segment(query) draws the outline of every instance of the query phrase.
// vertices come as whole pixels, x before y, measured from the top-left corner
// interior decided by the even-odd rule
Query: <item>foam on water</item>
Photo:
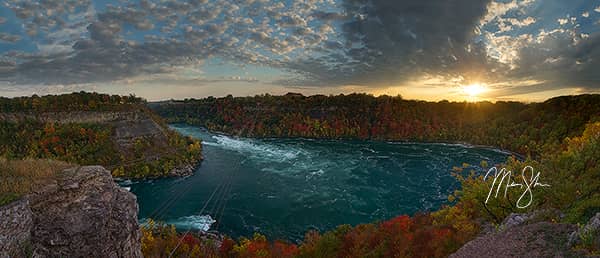
[[[255,140],[240,138],[234,138],[222,135],[215,135],[211,137],[217,142],[215,143],[209,143],[206,145],[216,146],[246,154],[252,155],[256,157],[265,158],[275,161],[279,160],[284,161],[291,160],[297,158],[300,153],[301,155],[301,150],[293,149],[289,149]]]
[[[336,141],[301,139],[252,139],[213,134],[196,127],[181,125],[174,128],[180,132],[195,137],[202,138],[204,161],[197,172],[189,178],[178,180],[174,179],[150,181],[132,185],[132,190],[138,197],[140,204],[140,217],[151,214],[160,204],[184,189],[188,183],[195,186],[169,209],[167,222],[175,224],[179,230],[186,230],[190,227],[207,230],[214,221],[211,217],[190,216],[195,208],[206,202],[215,188],[226,180],[233,180],[231,194],[219,224],[219,230],[235,237],[252,235],[256,230],[277,239],[300,240],[308,229],[329,230],[340,224],[355,224],[387,219],[398,215],[436,209],[447,201],[447,195],[459,186],[450,173],[453,166],[460,166],[464,163],[474,164],[468,169],[481,170],[477,165],[482,160],[487,160],[491,166],[505,160],[506,156],[492,149],[458,144],[411,143],[356,141]]]
[[[167,221],[168,224],[172,224],[181,229],[188,229],[190,228],[195,230],[208,231],[213,223],[217,222],[209,215],[192,215],[190,216],[186,216],[182,217],[172,220]]]

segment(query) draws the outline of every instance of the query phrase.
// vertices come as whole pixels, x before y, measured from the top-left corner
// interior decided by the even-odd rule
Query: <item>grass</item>
[[[4,205],[16,200],[29,193],[37,186],[54,176],[61,171],[74,165],[65,162],[52,160],[37,160],[33,159],[19,160],[8,160],[0,157],[0,206]]]

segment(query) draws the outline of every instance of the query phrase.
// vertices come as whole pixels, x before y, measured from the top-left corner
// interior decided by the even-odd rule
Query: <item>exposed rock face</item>
[[[499,228],[501,231],[504,230],[517,226],[524,224],[531,216],[531,214],[523,213],[511,213],[506,217],[502,223]]]
[[[68,112],[22,112],[0,113],[0,121],[6,121],[17,122],[25,120],[35,120],[43,122],[68,123],[103,123],[124,120],[141,120],[147,118],[147,116],[141,112],[129,111],[70,111]]]
[[[596,215],[590,218],[589,222],[580,229],[576,231],[571,233],[569,237],[569,246],[575,246],[581,243],[583,237],[591,237],[595,241],[593,244],[598,247],[600,247],[600,213],[596,213]]]
[[[142,257],[139,226],[137,220],[138,207],[135,196],[114,183],[109,171],[100,166],[87,166],[66,170],[53,180],[27,197],[32,215],[32,221],[30,229],[30,240],[35,256],[42,257]],[[6,234],[0,231],[0,235]]]
[[[62,124],[73,123],[95,123],[111,125],[114,128],[112,138],[120,153],[127,156],[137,139],[143,138],[151,140],[153,146],[158,149],[169,150],[169,137],[164,126],[158,123],[153,119],[149,113],[143,110],[135,110],[133,111],[82,111],[60,112],[24,112],[4,113],[0,112],[0,121],[6,121],[16,123],[28,120],[33,120],[48,123],[58,123]],[[181,164],[169,171],[169,176],[188,176],[193,174],[198,163]],[[163,153],[145,153],[146,161],[150,161],[160,158]],[[114,169],[114,167],[107,166],[108,169]]]
[[[567,238],[572,231],[576,230],[577,226],[569,224],[558,224],[546,222],[540,222],[538,223],[512,227],[500,232],[481,236],[469,242],[462,247],[455,253],[448,257],[462,257],[571,257],[574,255],[570,250],[567,244]]]
[[[189,164],[185,164],[171,170],[170,173],[171,176],[184,177],[190,176],[193,175],[195,170],[193,166]]]
[[[590,218],[589,222],[585,225],[581,231],[585,234],[586,233],[591,233],[600,234],[600,213],[596,213],[596,214],[594,217]]]
[[[103,112],[97,111],[75,111],[71,112],[52,112],[34,113],[30,112],[6,113],[0,113],[0,121],[18,122],[26,120],[34,120],[42,122],[61,123],[94,123],[109,124],[113,125],[115,129],[113,137],[122,149],[132,144],[133,140],[140,137],[147,137],[166,138],[163,128],[152,119],[149,115],[142,111],[107,111]]]
[[[29,244],[31,236],[30,230],[33,226],[32,217],[32,213],[30,209],[28,199],[22,199],[1,207],[0,208],[0,257],[17,257],[26,256],[23,252],[24,246]]]

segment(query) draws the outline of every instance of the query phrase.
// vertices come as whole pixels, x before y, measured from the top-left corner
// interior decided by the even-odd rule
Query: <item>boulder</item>
[[[531,215],[532,214],[524,213],[510,213],[504,220],[499,227],[500,231],[508,229],[517,226],[521,225],[525,223],[530,219]]]
[[[574,246],[578,245],[582,243],[582,238],[589,238],[594,241],[595,241],[594,245],[600,247],[600,213],[596,213],[596,215],[591,218],[586,225],[576,231],[571,233],[568,240],[569,246]]]
[[[570,224],[562,224],[546,222],[537,222],[539,223],[508,227],[503,231],[489,234],[478,237],[467,243],[456,252],[448,257],[460,258],[458,257],[577,257],[580,255],[573,253],[567,243],[568,235],[578,227]]]
[[[6,220],[3,212],[0,227],[0,240],[3,246],[7,238],[10,243],[29,242],[29,249],[34,257],[142,257],[141,251],[140,232],[137,218],[138,206],[134,195],[114,183],[109,171],[100,166],[85,166],[68,169],[58,174],[55,178],[43,183],[41,187],[26,197],[26,201],[9,204],[5,207],[1,207],[0,212],[7,211],[9,215]],[[17,248],[20,254],[14,255],[0,253],[0,257],[22,257],[24,248]]]

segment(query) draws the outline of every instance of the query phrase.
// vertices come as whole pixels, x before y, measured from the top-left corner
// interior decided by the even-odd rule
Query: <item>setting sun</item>
[[[155,0],[0,0],[0,258],[17,256],[64,257],[386,257],[545,257],[549,256],[588,257],[600,255],[600,93],[600,0]]]
[[[479,96],[479,95],[487,90],[486,87],[476,83],[477,84],[473,84],[469,85],[463,87],[463,92],[472,97],[474,97]]]

